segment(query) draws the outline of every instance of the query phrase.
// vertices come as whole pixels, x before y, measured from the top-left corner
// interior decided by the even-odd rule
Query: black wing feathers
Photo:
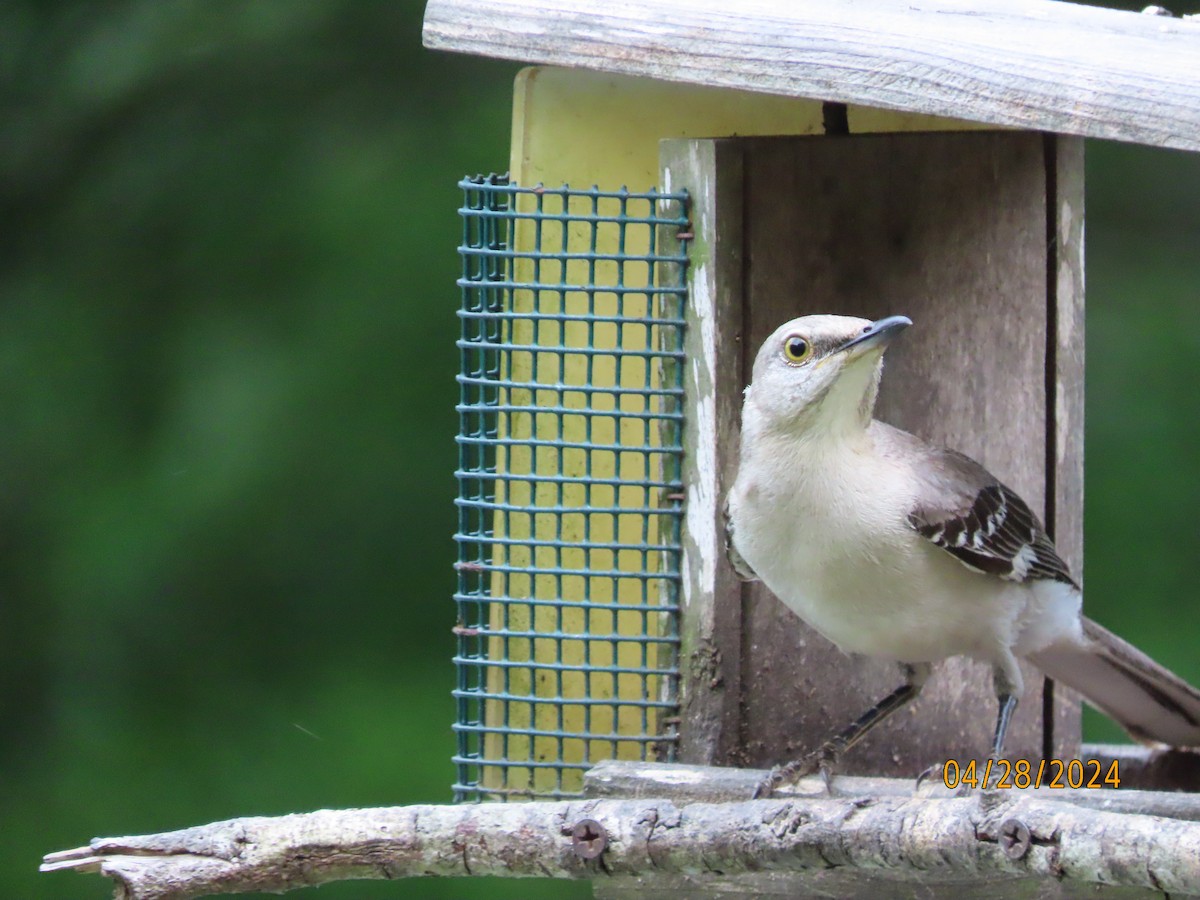
[[[936,514],[918,509],[909,516],[909,522],[916,531],[973,569],[1017,582],[1042,579],[1074,585],[1068,567],[1059,556],[1035,515],[1016,493],[996,481],[980,489],[969,506],[957,512]]]

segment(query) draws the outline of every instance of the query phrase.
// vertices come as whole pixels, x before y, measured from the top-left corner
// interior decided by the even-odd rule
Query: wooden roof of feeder
[[[786,0],[550,0],[428,0],[424,28],[425,46],[532,63],[571,67],[933,115],[986,124],[1119,140],[1195,151],[1200,149],[1200,17],[1177,18],[1104,9],[1051,0]]]

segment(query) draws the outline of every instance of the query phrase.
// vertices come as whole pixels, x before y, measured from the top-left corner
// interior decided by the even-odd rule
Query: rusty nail
[[[573,852],[579,857],[586,860],[594,859],[600,856],[607,845],[607,834],[605,829],[597,820],[586,818],[578,821],[571,830]]]
[[[1004,821],[1000,827],[999,844],[1008,858],[1014,860],[1019,860],[1027,854],[1032,844],[1032,839],[1030,831],[1026,824],[1016,818],[1011,818]]]

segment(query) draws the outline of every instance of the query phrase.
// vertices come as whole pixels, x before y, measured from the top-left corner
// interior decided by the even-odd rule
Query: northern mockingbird
[[[1008,723],[1024,685],[1017,658],[1029,659],[1049,676],[1071,686],[1138,740],[1180,746],[1200,746],[1200,692],[1081,614],[1081,592],[1038,519],[1021,498],[970,457],[934,445],[872,418],[886,346],[912,322],[901,315],[877,321],[821,314],[796,319],[779,327],[759,350],[744,401],[739,469],[727,503],[731,558],[742,577],[760,579],[793,612],[844,651],[897,661],[904,683],[814,753],[775,770],[755,794],[766,797],[777,785],[820,770],[828,781],[841,756],[870,729],[917,696],[935,661],[962,654],[991,664],[999,707],[991,753],[1000,758]]]

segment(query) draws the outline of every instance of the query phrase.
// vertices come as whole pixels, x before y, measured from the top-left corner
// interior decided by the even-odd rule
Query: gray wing
[[[728,500],[723,511],[726,537],[725,542],[726,555],[733,569],[740,579],[747,582],[758,581],[758,576],[738,551],[735,545],[733,525],[729,510]]]
[[[974,460],[954,451],[927,448],[926,462],[918,476],[925,482],[920,501],[908,517],[909,524],[920,534],[973,570],[998,576],[1010,581],[1053,580],[1076,586],[1067,565],[1060,557],[1037,517],[1019,495],[999,481]]]

